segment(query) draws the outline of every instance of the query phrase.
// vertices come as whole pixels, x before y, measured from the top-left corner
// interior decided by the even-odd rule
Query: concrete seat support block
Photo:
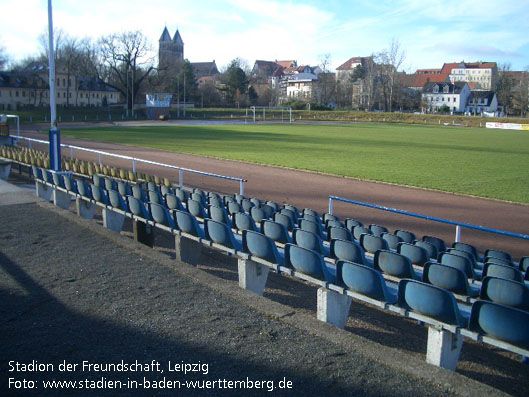
[[[431,364],[453,371],[455,371],[463,343],[463,336],[459,334],[455,334],[445,330],[428,327],[428,331],[427,354],[426,361]]]
[[[196,265],[200,263],[200,261],[202,250],[202,244],[198,242],[182,236],[177,235],[175,238],[175,242],[176,260],[182,262],[187,263],[192,265]]]
[[[134,220],[133,223],[133,230],[134,240],[153,248],[154,240],[154,230],[152,226],[140,221]]]
[[[352,298],[346,295],[337,293],[322,287],[317,290],[317,319],[335,326],[340,329],[344,328],[349,314]]]
[[[91,202],[80,199],[81,198],[76,198],[76,203],[77,215],[83,218],[92,220],[94,217],[96,208],[96,204],[91,203]]]
[[[102,211],[103,220],[103,224],[106,228],[118,233],[120,233],[122,229],[125,218],[124,215],[113,211],[106,208],[105,207]]]
[[[0,179],[5,180],[7,180],[9,176],[11,168],[11,162],[1,162],[0,165]]]
[[[53,189],[45,184],[38,181],[36,181],[36,195],[46,201],[52,201],[52,199]]]
[[[269,267],[255,262],[250,260],[238,259],[238,266],[239,286],[244,289],[250,290],[256,294],[261,296],[263,295],[269,271]]]
[[[63,209],[68,209],[71,203],[71,198],[69,194],[65,192],[55,189],[54,188],[52,198],[53,196],[53,201],[54,205]]]

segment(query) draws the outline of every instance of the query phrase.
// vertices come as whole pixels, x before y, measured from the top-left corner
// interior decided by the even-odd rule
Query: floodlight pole
[[[60,137],[60,132],[57,127],[56,112],[55,72],[54,45],[53,32],[52,9],[52,4],[51,0],[48,0],[49,50],[49,76],[50,98],[50,116],[51,126],[49,132],[49,145],[50,165],[50,169],[56,171],[61,171]]]

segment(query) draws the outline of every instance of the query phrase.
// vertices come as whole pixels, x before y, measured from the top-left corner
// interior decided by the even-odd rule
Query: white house
[[[447,106],[451,113],[459,113],[464,112],[471,93],[469,86],[466,82],[457,82],[453,83],[427,83],[423,89],[422,98],[424,104],[425,104],[427,112],[438,112],[445,105]]]
[[[492,91],[472,91],[467,104],[465,111],[470,113],[474,115],[483,114],[483,112],[494,113],[498,112],[498,102],[496,93]]]
[[[296,99],[303,100],[309,102],[314,95],[315,84],[318,80],[318,76],[312,73],[299,73],[288,76],[286,83],[286,90],[287,100]]]

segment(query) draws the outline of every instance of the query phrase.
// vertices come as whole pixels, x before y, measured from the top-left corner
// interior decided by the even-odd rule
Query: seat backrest
[[[300,210],[299,212],[298,208],[293,205],[288,204],[284,204],[283,207],[285,209],[287,209],[293,212],[295,217],[296,223],[297,221],[297,220],[301,215]]]
[[[424,265],[429,259],[427,251],[423,248],[419,246],[414,245],[410,243],[403,242],[398,244],[397,252],[403,255],[408,257],[414,265],[420,266],[424,266]]]
[[[150,214],[149,213],[146,207],[144,202],[132,196],[127,196],[127,200],[130,211],[135,215],[142,218],[147,220],[151,220]]]
[[[472,331],[521,347],[525,349],[529,349],[529,332],[526,331],[529,329],[529,313],[525,311],[496,303],[480,300],[473,303],[471,311],[468,328]]]
[[[148,195],[149,201],[153,203],[160,204],[165,204],[161,195],[158,191],[149,190],[147,191]]]
[[[174,194],[183,202],[187,202],[188,197],[189,199],[189,194],[184,189],[180,188],[175,188],[174,190]]]
[[[297,215],[292,209],[286,208],[282,208],[280,211],[280,213],[285,215],[289,217],[292,221],[295,224],[299,223],[298,222],[299,217]]]
[[[417,239],[415,234],[411,232],[403,230],[396,230],[394,234],[402,238],[403,242],[412,244]]]
[[[485,259],[486,258],[496,258],[512,262],[512,258],[510,254],[506,252],[500,250],[492,249],[487,249],[484,254]]]
[[[445,252],[452,254],[462,256],[468,259],[472,265],[473,268],[475,268],[477,264],[477,260],[473,254],[467,251],[465,251],[453,248],[448,248]]]
[[[508,266],[515,267],[515,264],[511,261],[494,257],[485,257],[484,259],[484,263],[491,263]]]
[[[442,264],[427,262],[424,266],[422,278],[423,282],[434,285],[460,295],[470,296],[470,288],[466,274],[460,269]]]
[[[235,250],[240,250],[234,236],[232,231],[229,226],[221,222],[216,221],[212,219],[205,219],[204,224],[206,238],[213,242]]]
[[[466,325],[466,321],[460,312],[453,294],[446,290],[429,284],[413,280],[406,279],[400,281],[398,285],[398,305],[404,308],[432,318],[441,322],[462,327]]]
[[[105,177],[101,175],[95,174],[92,176],[93,184],[99,187],[105,188]]]
[[[452,244],[452,248],[459,250],[468,252],[472,254],[476,260],[477,261],[479,257],[478,254],[476,247],[470,244],[461,242],[455,242]]]
[[[157,223],[167,226],[173,229],[176,228],[174,220],[169,211],[166,207],[156,203],[149,203],[150,212],[153,220]]]
[[[482,284],[480,292],[480,299],[490,301],[504,305],[517,308],[525,311],[529,311],[529,287],[522,282],[518,282],[511,280],[488,276],[482,280]]]
[[[374,258],[374,268],[382,272],[398,278],[414,278],[414,271],[410,259],[400,254],[393,252],[385,250],[380,250],[375,253]]]
[[[89,184],[88,184],[82,180],[78,180],[77,184],[77,188],[80,195],[87,198],[92,199],[93,197],[91,192],[91,188]]]
[[[187,208],[188,212],[192,214],[193,216],[198,217],[203,219],[207,218],[207,215],[204,207],[200,201],[195,200],[191,198],[190,197],[187,201]]]
[[[176,209],[181,211],[185,211],[185,209],[179,197],[171,193],[166,193],[165,197],[165,201],[168,209],[172,210]]]
[[[223,201],[220,197],[216,195],[217,196],[210,196],[209,199],[209,204],[210,206],[213,205],[220,208],[225,208],[224,202]]]
[[[264,219],[268,219],[268,218],[264,210],[260,208],[256,207],[252,207],[250,210],[250,214],[253,219],[255,222],[259,222]]]
[[[403,242],[402,238],[393,234],[389,233],[382,233],[381,237],[386,241],[388,242],[388,244],[389,248],[393,250],[397,250],[398,246],[399,243]]]
[[[236,228],[241,231],[246,230],[257,231],[256,223],[255,222],[252,218],[252,217],[245,213],[241,212],[237,212],[233,214],[233,222]]]
[[[257,257],[282,266],[283,262],[279,254],[276,246],[273,240],[267,236],[257,232],[248,230],[244,230],[242,234],[243,240],[243,250],[248,253]]]
[[[350,218],[346,218],[345,220],[345,224],[346,228],[352,232],[352,228],[358,226],[363,226],[363,224],[361,221]]]
[[[308,219],[303,218],[299,220],[299,225],[300,229],[308,231],[318,235],[319,237],[323,239],[323,232],[321,224],[315,222]]]
[[[458,255],[445,252],[440,254],[438,261],[442,264],[453,267],[457,268],[463,271],[467,277],[473,279],[474,277],[474,273],[471,261],[467,258],[463,256]]]
[[[271,219],[276,211],[273,207],[267,204],[264,204],[260,207],[265,214],[267,218],[267,219]]]
[[[413,245],[418,246],[425,249],[427,253],[428,258],[436,260],[438,258],[439,252],[437,248],[434,244],[420,240],[417,240]]]
[[[340,260],[344,260],[361,264],[366,264],[365,255],[363,250],[360,245],[356,242],[349,241],[336,239],[332,239],[330,243],[330,255],[334,258]]]
[[[293,232],[293,243],[301,247],[309,249],[317,252],[323,255],[323,246],[321,238],[316,234],[310,231],[305,230],[301,229],[295,229]]]
[[[328,233],[327,238],[329,241],[333,239],[337,239],[349,241],[353,241],[353,237],[351,233],[348,229],[341,227],[329,227],[327,233]]]
[[[385,280],[380,272],[370,267],[360,264],[341,260],[336,262],[337,274],[337,284],[344,284],[349,290],[369,297],[373,299],[390,303],[394,303],[394,300],[388,292],[386,286]]]
[[[274,215],[274,221],[282,224],[286,227],[288,231],[292,231],[294,226],[292,219],[288,216],[284,214],[277,212]]]
[[[197,237],[204,237],[204,236],[195,217],[188,212],[184,211],[177,210],[173,210],[173,216],[179,229],[183,232],[190,234]]]
[[[430,236],[427,235],[423,236],[422,241],[424,241],[434,245],[437,249],[439,253],[446,251],[446,243],[440,238],[434,236]]]
[[[492,276],[509,280],[515,280],[513,281],[523,282],[523,274],[519,270],[515,268],[510,266],[500,265],[492,263],[485,263],[483,269],[482,277]]]
[[[361,226],[354,226],[352,229],[352,233],[355,240],[359,240],[361,235],[364,234],[373,234],[371,230],[365,227]]]
[[[168,186],[164,184],[164,185],[161,186],[160,189],[161,194],[164,196],[169,193],[170,194],[174,194],[174,189],[173,191],[172,187]]]
[[[93,184],[91,184],[91,188],[93,199],[98,202],[108,205],[109,203],[107,195],[105,190],[102,188]]]
[[[107,177],[105,177],[104,180],[104,186],[106,190],[117,190],[117,184],[115,180],[111,178]]]
[[[52,174],[53,184],[60,187],[65,188],[63,178],[61,174],[54,172]]]
[[[115,190],[107,190],[108,196],[109,201],[113,208],[114,207],[120,209],[124,211],[129,212],[128,205],[127,205],[125,200],[119,192]]]
[[[379,250],[389,250],[389,246],[386,240],[379,236],[366,234],[362,234],[360,237],[359,242],[363,249],[367,252],[374,253]]]
[[[274,212],[276,212],[280,210],[280,205],[278,203],[271,201],[267,201],[266,204],[273,208]]]
[[[345,226],[341,221],[333,219],[327,219],[325,222],[325,228],[327,229],[331,227],[345,227]]]
[[[139,200],[146,202],[149,200],[143,190],[139,184],[134,184],[136,185],[132,185],[132,196]]]
[[[227,203],[228,212],[231,214],[238,213],[239,213],[243,212],[242,206],[236,202],[235,201],[231,201]]]
[[[374,224],[370,224],[369,227],[369,228],[373,233],[374,236],[381,237],[382,233],[388,233],[389,231],[386,227]]]
[[[196,191],[192,193],[191,192],[190,198],[202,204],[202,206],[206,207],[207,205],[207,199],[206,195],[202,192],[203,193],[197,193]]]
[[[243,195],[239,194],[235,194],[234,197],[237,203],[241,204],[242,206],[242,201],[246,199],[247,198]]]
[[[246,213],[250,213],[251,209],[252,208],[256,206],[249,200],[244,198],[245,199],[242,199],[240,203],[243,209]]]
[[[523,272],[525,272],[529,270],[529,256],[524,256],[520,258],[519,265],[519,270]]]
[[[129,184],[128,183],[123,181],[119,181],[117,184],[118,190],[120,194],[124,197],[125,197],[128,195],[132,195],[132,191]]]
[[[77,193],[78,193],[76,181],[71,177],[69,175],[65,174],[64,176],[63,174],[63,181],[65,189],[70,192]]]
[[[255,207],[260,207],[262,204],[261,200],[257,199],[259,198],[252,197],[251,199],[250,197],[250,201],[254,204]]]
[[[315,218],[321,223],[321,218],[318,212],[312,209],[306,208],[304,208],[302,212],[302,216],[305,217],[306,214]]]
[[[209,214],[210,218],[217,221],[225,224],[229,226],[230,227],[232,227],[232,223],[230,218],[226,210],[222,207],[218,207],[214,205],[210,205],[209,210]]]
[[[308,220],[321,225],[321,220],[319,217],[315,216],[310,213],[304,213],[302,219]]]
[[[291,244],[285,244],[285,264],[294,268],[295,270],[321,280],[326,280],[330,282],[335,282],[334,277],[329,273],[324,261],[323,256],[314,251]]]
[[[290,242],[287,227],[283,223],[267,220],[261,220],[261,232],[274,240],[274,241],[285,244]]]
[[[328,213],[324,213],[322,216],[322,220],[326,225],[327,221],[333,220],[334,221],[340,221],[339,218],[335,215]],[[345,226],[345,224],[340,225],[343,226]]]

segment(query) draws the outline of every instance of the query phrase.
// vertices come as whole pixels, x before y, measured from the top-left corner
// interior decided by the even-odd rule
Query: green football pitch
[[[65,136],[131,145],[178,152],[307,170],[374,181],[380,181],[524,203],[529,203],[529,132],[440,126],[436,127],[404,125],[370,124],[336,124],[302,125],[272,124],[268,125],[224,125],[90,128],[61,130]]]

